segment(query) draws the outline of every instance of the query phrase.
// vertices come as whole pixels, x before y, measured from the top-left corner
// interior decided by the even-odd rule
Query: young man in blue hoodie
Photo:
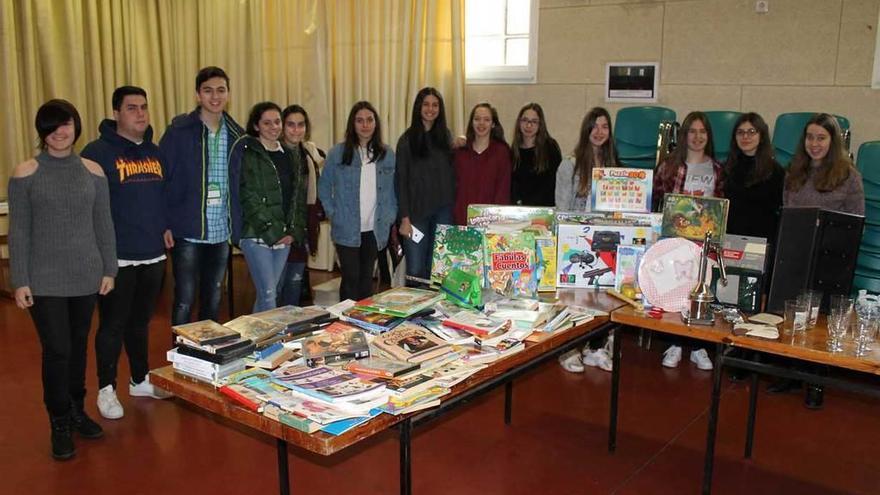
[[[165,226],[163,189],[165,174],[159,158],[159,148],[153,143],[146,92],[140,87],[125,86],[115,89],[112,98],[114,119],[104,119],[99,126],[100,137],[86,146],[80,155],[100,164],[108,180],[111,211],[114,224],[119,269],[114,290],[99,299],[99,326],[95,340],[99,385],[97,403],[99,411],[105,419],[120,419],[124,412],[116,394],[117,367],[123,344],[129,359],[131,378],[129,384],[129,395],[162,399],[171,396],[150,383],[148,373],[148,328],[161,288],[166,258],[163,237]]]
[[[243,129],[226,112],[229,90],[229,78],[223,70],[217,67],[207,67],[200,70],[196,78],[195,87],[198,106],[193,112],[175,117],[167,129],[159,144],[166,173],[165,208],[167,227],[164,237],[166,246],[172,249],[172,261],[175,283],[172,313],[172,326],[190,322],[197,282],[199,289],[199,307],[198,320],[210,319],[217,321],[221,296],[221,289],[230,251],[229,243],[232,227],[232,219],[236,218],[239,203],[237,193],[238,171],[230,167],[229,156],[235,141],[244,134]]]

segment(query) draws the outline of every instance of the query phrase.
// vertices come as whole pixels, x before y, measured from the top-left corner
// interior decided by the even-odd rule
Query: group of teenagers
[[[401,242],[408,280],[429,279],[435,228],[441,224],[465,224],[467,204],[553,206],[562,211],[589,211],[592,168],[621,166],[615,150],[610,113],[602,107],[591,108],[583,118],[576,147],[566,158],[549,132],[541,105],[529,102],[518,113],[509,145],[495,107],[481,102],[470,111],[465,136],[455,137],[447,125],[444,101],[438,90],[427,86],[416,94],[409,125],[393,149],[383,141],[379,111],[368,101],[355,102],[349,113],[342,141],[325,152],[310,141],[311,122],[304,107],[263,102],[253,105],[244,129],[226,112],[230,88],[229,76],[217,66],[200,69],[195,79],[196,109],[173,119],[158,144],[153,143],[146,91],[136,86],[117,87],[112,96],[113,118],[100,122],[100,137],[74,153],[83,126],[76,108],[65,100],[50,100],[38,109],[35,119],[40,151],[36,157],[18,165],[9,181],[11,281],[17,306],[29,310],[42,346],[43,399],[50,418],[52,454],[59,461],[75,456],[74,433],[84,438],[101,438],[104,430],[84,412],[86,359],[89,329],[96,304],[100,315],[95,345],[99,389],[96,403],[103,418],[118,419],[125,414],[116,392],[117,366],[124,345],[130,366],[129,396],[162,399],[170,395],[149,383],[148,328],[162,286],[166,256],[170,252],[174,285],[171,325],[189,323],[197,306],[197,320],[217,319],[231,244],[242,250],[256,291],[253,312],[300,302],[307,258],[316,252],[320,221],[329,220],[341,274],[340,299],[359,299],[373,295],[375,262],[391,240]],[[726,164],[714,160],[712,128],[703,112],[692,112],[682,121],[676,148],[655,171],[653,196],[656,210],[666,192],[730,198],[728,233],[766,237],[772,246],[781,205],[816,206],[858,214],[865,213],[861,178],[844,149],[835,117],[818,113],[808,123],[788,173],[774,160],[768,127],[757,113],[744,113],[736,123]],[[559,360],[566,370],[579,373],[586,365],[611,370],[608,347],[596,342]],[[680,341],[664,352],[663,366],[676,367],[683,355]],[[696,349],[690,358],[701,369],[713,368],[705,350]]]

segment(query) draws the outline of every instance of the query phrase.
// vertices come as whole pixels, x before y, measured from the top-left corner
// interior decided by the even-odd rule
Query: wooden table
[[[169,366],[151,371],[151,383],[198,407],[276,438],[280,494],[290,493],[287,444],[321,455],[330,455],[393,427],[399,429],[400,455],[400,492],[407,495],[411,493],[411,437],[412,429],[444,414],[480,395],[505,384],[505,423],[510,424],[512,409],[512,383],[515,378],[539,365],[592,339],[601,337],[614,327],[607,315],[563,332],[559,332],[538,343],[528,343],[524,350],[492,364],[454,387],[438,407],[406,415],[395,416],[384,413],[341,435],[335,436],[322,432],[307,434],[237,405],[210,385],[178,374]],[[559,299],[570,304],[577,304],[610,312],[622,305],[619,301],[601,292],[591,290],[559,291]]]
[[[819,366],[819,371],[798,369],[761,362],[762,355],[780,356],[805,362],[880,375],[880,344],[876,344],[874,350],[866,356],[855,357],[853,342],[845,343],[843,352],[831,352],[826,349],[827,331],[824,317],[820,317],[815,327],[801,334],[782,333],[777,341],[734,335],[730,324],[717,317],[713,326],[689,326],[683,323],[679,313],[665,313],[658,319],[649,317],[627,306],[611,313],[611,321],[619,325],[627,325],[673,335],[692,338],[715,344],[715,360],[704,464],[702,493],[710,494],[714,462],[714,451],[719,409],[722,371],[725,366],[751,371],[750,398],[744,457],[751,457],[757,408],[758,376],[764,374],[845,389],[880,397],[880,390],[863,383],[828,376],[820,371],[825,367]],[[609,450],[613,452],[616,446],[617,398],[620,367],[620,346],[615,338],[612,354],[613,366],[611,416],[609,435]],[[751,359],[732,355],[730,351],[737,348],[758,353]]]

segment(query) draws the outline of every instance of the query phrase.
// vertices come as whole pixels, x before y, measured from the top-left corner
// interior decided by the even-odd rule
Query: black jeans
[[[70,297],[34,296],[30,313],[40,339],[42,350],[42,367],[43,399],[50,416],[62,416],[70,411],[72,403],[82,404],[85,397],[85,373],[87,358],[88,336],[97,296],[93,294],[88,296]]]
[[[222,284],[226,271],[230,248],[226,242],[211,244],[189,242],[181,238],[175,238],[175,244],[172,250],[172,268],[175,281],[174,294],[174,302],[172,310],[172,326],[190,322],[192,309],[195,302],[196,284],[199,283],[199,306],[198,321],[207,319],[218,321],[219,306],[222,294]]]
[[[371,296],[373,292],[373,274],[377,258],[377,246],[374,234],[370,232],[361,232],[361,240],[360,247],[349,247],[336,244],[337,253],[339,260],[342,277],[340,288],[340,300],[350,299],[359,300]]]
[[[111,384],[116,388],[118,361],[124,344],[129,363],[132,382],[137,383],[143,381],[149,370],[148,361],[148,345],[149,323],[155,308],[160,291],[165,270],[165,260],[160,262],[142,265],[121,267],[118,271],[114,290],[99,299],[98,304],[100,321],[95,340],[96,359],[98,371],[99,389]]]

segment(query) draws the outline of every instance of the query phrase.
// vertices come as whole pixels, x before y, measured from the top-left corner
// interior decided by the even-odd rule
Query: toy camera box
[[[653,226],[649,223],[632,219],[602,219],[588,219],[581,223],[560,223],[557,227],[557,287],[584,288],[595,286],[613,286],[615,281],[617,248],[620,245],[640,245],[649,246],[657,239]]]

